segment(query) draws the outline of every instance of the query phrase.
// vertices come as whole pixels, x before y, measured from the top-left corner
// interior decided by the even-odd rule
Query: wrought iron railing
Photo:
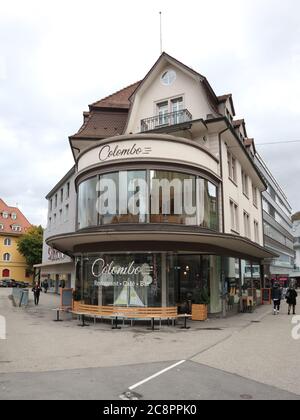
[[[188,122],[192,120],[192,116],[190,112],[186,109],[181,110],[169,113],[161,114],[148,118],[141,120],[141,132],[144,132],[153,130],[174,125],[183,123]]]

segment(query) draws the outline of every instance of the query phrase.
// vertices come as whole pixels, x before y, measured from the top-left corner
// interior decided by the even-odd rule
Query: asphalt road
[[[78,399],[93,400],[114,400],[135,398],[141,400],[254,400],[300,400],[300,396],[235,375],[231,374],[193,362],[187,361],[179,366],[145,383],[130,392],[129,387],[169,366],[165,363],[154,363],[106,368],[82,369],[37,373],[24,373],[2,374],[0,378],[0,399],[43,400]]]

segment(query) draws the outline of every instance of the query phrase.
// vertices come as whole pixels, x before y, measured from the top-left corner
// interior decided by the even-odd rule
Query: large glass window
[[[97,189],[97,177],[93,177],[83,182],[79,185],[78,198],[78,228],[80,229],[91,226],[94,226],[98,224],[97,201],[98,194]]]
[[[218,230],[218,218],[217,187],[207,180],[196,176],[180,172],[176,172],[156,170],[138,170],[136,171],[124,171],[109,173],[94,177],[82,182],[79,186],[78,197],[78,229],[99,225],[126,223],[166,223],[199,226],[210,229]]]
[[[78,282],[78,292],[81,296],[81,300],[86,304],[104,306],[112,305],[117,306],[152,307],[161,306],[161,254],[118,254],[112,255],[100,254],[98,255],[87,255],[82,257],[83,270],[82,271],[82,277]]]

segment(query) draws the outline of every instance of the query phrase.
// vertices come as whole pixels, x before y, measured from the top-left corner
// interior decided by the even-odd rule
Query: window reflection
[[[96,176],[84,181],[79,185],[78,194],[78,229],[100,225],[128,223],[164,223],[197,226],[214,230],[218,230],[218,220],[217,187],[207,180],[197,176],[179,172],[155,170],[139,170],[135,171],[126,171],[109,173]]]

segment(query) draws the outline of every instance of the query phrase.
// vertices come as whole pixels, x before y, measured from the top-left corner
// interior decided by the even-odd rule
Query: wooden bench
[[[154,330],[155,320],[159,320],[161,325],[161,320],[173,321],[174,323],[177,318],[177,307],[132,307],[110,306],[96,306],[83,304],[79,302],[74,302],[72,313],[82,316],[82,314],[88,317],[94,318],[94,324],[97,318],[107,318],[112,320],[112,328],[118,328],[118,319],[123,319],[123,325],[126,319],[131,320],[131,325],[136,320],[151,320],[151,329]]]

